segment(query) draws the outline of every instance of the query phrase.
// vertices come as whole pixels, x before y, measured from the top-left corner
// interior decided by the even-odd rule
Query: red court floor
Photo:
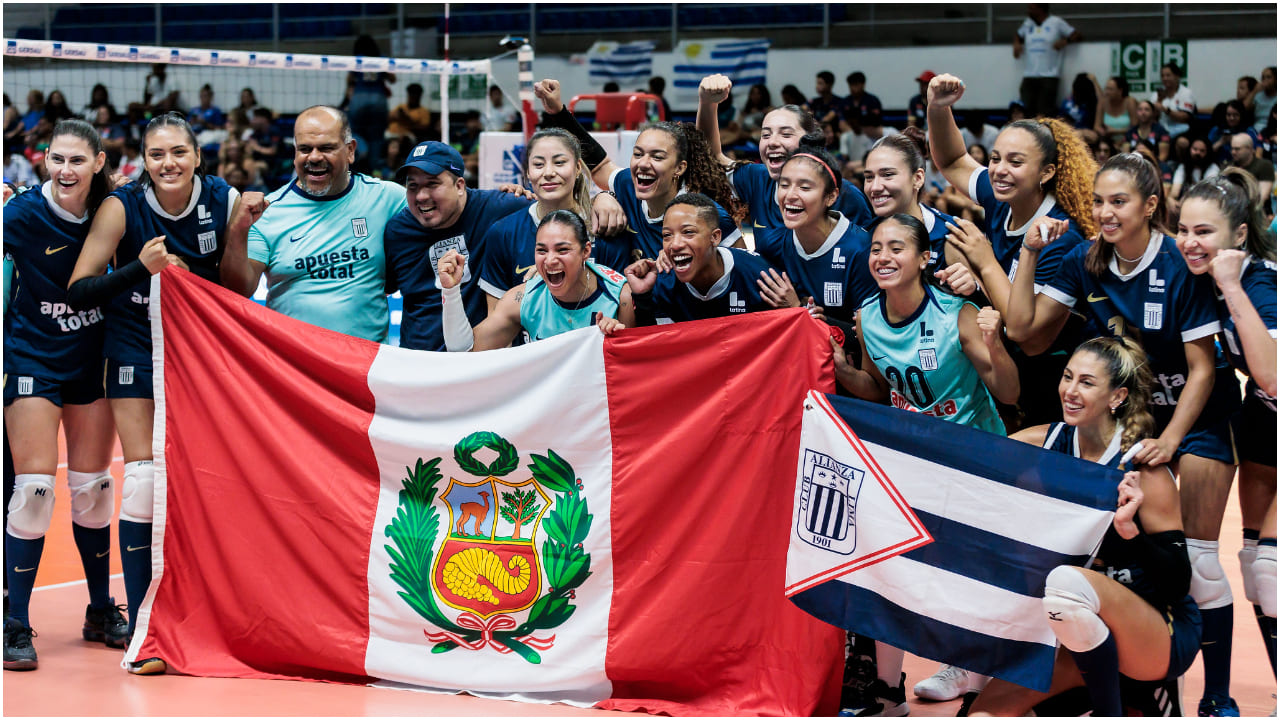
[[[538,705],[383,688],[310,682],[185,677],[173,675],[143,677],[129,676],[119,665],[123,652],[81,641],[80,628],[87,599],[71,531],[64,466],[59,471],[55,517],[39,572],[30,612],[41,669],[33,672],[3,672],[3,714],[7,716],[554,716],[619,715],[615,713],[560,705]],[[1244,716],[1264,716],[1275,707],[1276,678],[1272,674],[1251,608],[1245,601],[1235,556],[1241,545],[1240,513],[1233,493],[1222,531],[1221,555],[1236,596],[1232,690]],[[911,698],[910,714],[921,716],[954,716],[960,702],[930,703]],[[1186,676],[1184,700],[1193,715],[1203,684],[1199,659]],[[908,687],[936,670],[936,663],[908,656],[905,667]],[[113,592],[120,603],[124,600],[123,584],[118,575],[113,578]],[[122,477],[119,458],[113,464],[113,475]],[[118,560],[113,553],[113,572],[119,573]]]

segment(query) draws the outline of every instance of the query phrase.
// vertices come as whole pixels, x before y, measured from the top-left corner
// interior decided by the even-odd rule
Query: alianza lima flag
[[[697,104],[697,89],[703,77],[713,74],[723,74],[731,80],[734,86],[735,106],[739,106],[745,101],[747,90],[753,85],[766,83],[768,51],[770,44],[769,39],[707,39],[681,41],[676,47],[674,53],[673,83],[675,100],[682,104]]]
[[[1057,642],[1041,608],[1045,577],[1056,565],[1084,565],[1092,558],[1113,518],[1120,471],[917,413],[811,391],[804,403],[804,418],[797,467],[786,592],[798,606],[824,620],[915,654],[1042,691],[1049,689]]]
[[[610,81],[620,83],[646,83],[652,74],[652,57],[655,43],[651,41],[639,41],[624,43],[609,41],[596,41],[588,51],[587,56],[589,76],[593,84],[602,85]]]
[[[154,576],[127,658],[161,656],[175,672],[206,676],[309,679],[402,685],[522,700],[690,715],[808,715],[837,709],[843,632],[795,608],[783,595],[791,490],[805,391],[834,386],[827,335],[800,309],[624,332],[607,340],[594,327],[516,348],[471,354],[427,353],[365,342],[287,318],[175,268],[165,268],[151,289],[156,393]]]

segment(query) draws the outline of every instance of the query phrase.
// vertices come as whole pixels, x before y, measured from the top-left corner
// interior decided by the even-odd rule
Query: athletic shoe
[[[1240,717],[1240,712],[1236,703],[1233,699],[1229,698],[1213,697],[1205,697],[1200,701],[1198,709],[1198,716],[1203,717]]]
[[[960,697],[968,692],[981,690],[985,685],[987,678],[952,665],[942,665],[934,675],[919,682],[914,686],[913,691],[916,696],[924,699],[936,701],[949,701]]]
[[[34,630],[11,617],[6,617],[4,624],[4,652],[3,667],[7,670],[33,670],[38,668],[37,654],[32,643],[32,638],[37,635]]]
[[[103,642],[107,647],[116,648],[126,648],[129,637],[127,621],[121,610],[122,606],[110,604],[101,608],[87,606],[82,633],[83,639],[90,642]]]
[[[127,664],[127,670],[130,674],[137,675],[155,675],[164,674],[167,670],[166,662],[159,658],[153,657],[131,662]]]
[[[898,686],[894,687],[888,686],[886,682],[878,678],[872,681],[866,690],[863,701],[857,705],[844,707],[839,713],[839,717],[901,717],[909,715],[909,708],[906,702],[905,693],[905,673],[903,673]]]

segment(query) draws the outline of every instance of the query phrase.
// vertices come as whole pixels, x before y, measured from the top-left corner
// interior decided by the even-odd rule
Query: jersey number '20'
[[[905,383],[903,376],[895,366],[886,368],[886,378],[894,390],[907,397],[917,407],[923,409],[932,406],[935,401],[935,397],[924,373],[919,367],[910,366],[905,369]]]

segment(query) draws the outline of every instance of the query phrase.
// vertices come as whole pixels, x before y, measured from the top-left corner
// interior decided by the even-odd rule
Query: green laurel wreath
[[[503,477],[518,468],[519,454],[511,443],[494,433],[482,431],[470,434],[456,444],[454,450],[454,458],[460,468],[465,472],[481,477]],[[498,456],[490,466],[474,458],[474,452],[485,447],[496,452]]]
[[[548,579],[548,591],[535,601],[525,622],[513,630],[493,632],[493,638],[532,664],[541,663],[540,653],[519,638],[558,627],[570,618],[577,607],[570,602],[576,589],[590,576],[590,555],[582,548],[593,520],[572,467],[550,448],[546,456],[532,454],[529,469],[538,483],[555,493],[556,502],[542,526],[547,536],[541,550],[543,568]],[[436,603],[429,579],[435,541],[440,528],[439,514],[433,505],[442,476],[438,469],[441,457],[425,462],[420,458],[413,469],[407,467],[396,515],[384,531],[394,544],[384,546],[391,558],[391,579],[403,589],[397,594],[426,621],[471,643],[479,639],[482,632],[458,626],[447,619]],[[486,476],[498,473],[469,457],[479,447],[491,447],[500,453],[493,466],[501,469],[507,447],[518,462],[518,455],[512,445],[494,433],[472,433],[455,447],[455,459],[465,457]],[[455,641],[443,641],[432,647],[432,654],[447,652],[460,646]],[[507,474],[516,468],[514,464],[500,474]]]

